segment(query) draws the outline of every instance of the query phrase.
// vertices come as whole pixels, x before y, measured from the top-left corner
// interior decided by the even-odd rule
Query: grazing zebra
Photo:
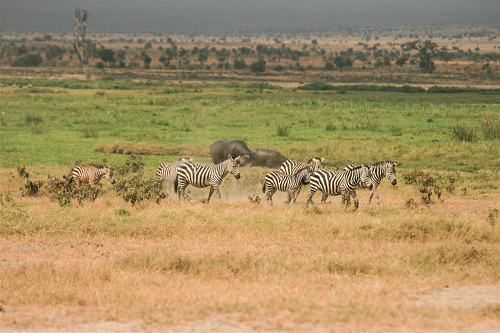
[[[174,183],[174,192],[177,193],[181,202],[186,188],[190,184],[196,187],[201,188],[210,186],[210,189],[207,201],[208,203],[214,191],[216,191],[220,200],[221,198],[219,187],[224,177],[230,172],[237,179],[241,178],[238,168],[239,157],[233,159],[231,155],[228,155],[228,158],[217,164],[201,164],[194,162],[185,162],[179,165],[177,169],[177,174]]]
[[[374,194],[377,199],[377,204],[380,204],[379,200],[379,196],[377,190],[378,185],[380,184],[384,177],[386,177],[390,180],[392,185],[395,186],[397,183],[395,166],[397,166],[397,162],[393,161],[381,161],[374,164],[371,168],[371,178],[373,185],[371,189],[368,205],[369,205]],[[357,166],[356,164],[352,164],[347,166],[344,170]],[[367,187],[361,186],[362,189]]]
[[[78,187],[83,183],[88,183],[91,185],[97,185],[100,181],[103,176],[109,180],[113,185],[116,182],[113,178],[113,172],[111,167],[107,167],[105,166],[101,167],[78,165],[72,171],[72,176],[68,182],[68,184],[75,180]]]
[[[312,203],[312,198],[318,189],[323,193],[321,202],[324,203],[329,195],[334,195],[353,196],[355,207],[357,209],[359,205],[359,201],[356,195],[356,188],[360,187],[360,184],[371,189],[372,185],[370,168],[363,165],[359,165],[348,170],[337,171],[325,170],[319,170],[311,175],[310,182],[310,187],[307,202],[307,204]]]
[[[33,84],[29,84],[25,87],[29,89],[30,89],[34,87],[34,85]]]
[[[186,158],[182,157],[175,161],[166,161],[162,162],[159,166],[156,174],[157,180],[157,188],[161,190],[163,182],[167,182],[167,193],[171,194],[171,189],[177,175],[177,170],[179,165],[184,162],[192,162],[195,160],[192,158]]]
[[[274,193],[278,190],[283,191],[281,192],[288,191],[288,202],[294,204],[299,191],[302,185],[306,185],[309,183],[311,174],[313,169],[312,165],[305,164],[300,170],[297,170],[297,173],[292,175],[286,174],[279,171],[273,171],[266,174],[265,180],[263,186],[263,193],[266,193],[266,198],[268,203],[272,203],[272,197]]]
[[[323,163],[325,159],[325,157],[321,158],[317,157],[313,157],[315,158],[312,158],[306,163],[301,162],[293,160],[287,160],[281,165],[280,170],[283,173],[291,175],[295,174],[305,166],[310,165],[314,168],[313,169],[312,172],[316,172],[317,170],[325,168]]]

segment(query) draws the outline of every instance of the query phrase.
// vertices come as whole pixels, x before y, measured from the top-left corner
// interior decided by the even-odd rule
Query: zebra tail
[[[68,182],[67,183],[68,185],[72,183],[73,181],[73,176],[71,175]]]
[[[177,174],[174,182],[174,193],[176,193],[177,195],[178,189],[178,176]]]
[[[266,187],[266,181],[264,181],[263,185],[262,192],[265,193]]]

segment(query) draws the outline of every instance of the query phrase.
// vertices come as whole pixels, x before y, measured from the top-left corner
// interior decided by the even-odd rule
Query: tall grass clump
[[[337,129],[335,125],[330,123],[326,125],[325,128],[326,131],[335,131]]]
[[[37,125],[38,125],[43,122],[43,118],[32,114],[29,114],[25,116],[25,123],[30,126]]]
[[[476,129],[474,127],[465,125],[466,124],[458,124],[460,125],[453,126],[451,129],[451,136],[455,139],[461,141],[469,142],[473,142],[476,141],[477,137]]]
[[[277,135],[280,137],[288,137],[290,133],[291,129],[291,127],[283,124],[278,124],[277,129]]]
[[[498,118],[496,119],[489,115],[488,115],[483,118],[481,125],[481,127],[484,138],[487,139],[492,140],[500,138],[500,121]]]

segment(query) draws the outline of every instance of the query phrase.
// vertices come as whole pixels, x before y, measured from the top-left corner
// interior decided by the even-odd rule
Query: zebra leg
[[[314,204],[312,200],[312,198],[316,192],[317,189],[315,188],[310,187],[308,197],[306,203],[306,205],[313,204]]]
[[[347,209],[350,205],[350,194],[349,192],[345,192],[343,191],[341,195],[342,195],[342,204],[344,207],[344,209]]]
[[[215,190],[218,195],[219,199],[220,202],[222,200],[218,184],[215,188],[214,186],[214,192]]]
[[[328,194],[325,192],[324,191],[322,197],[321,202],[324,204],[325,203],[328,197]]]
[[[350,194],[353,198],[354,199],[354,203],[355,209],[358,209],[359,205],[359,201],[356,194],[356,191],[352,191]]]
[[[370,192],[370,195],[368,205],[369,205],[372,199],[372,198],[374,194],[377,200],[377,204],[380,204],[379,200],[379,196],[377,191],[377,187],[375,184],[374,186]]]
[[[184,201],[185,189],[187,186],[184,181],[185,180],[179,180],[178,182],[179,186],[177,190],[178,195],[180,203]]]
[[[273,204],[272,199],[272,197],[277,190],[277,189],[273,187],[269,190],[268,188],[266,191],[266,199],[269,204]]]
[[[299,191],[300,191],[300,187],[297,192],[295,191],[290,191],[291,199],[290,197],[292,205],[295,205],[296,199],[297,196]]]
[[[209,202],[212,195],[214,191],[214,189],[211,185],[209,192],[208,198],[207,199],[207,203]]]

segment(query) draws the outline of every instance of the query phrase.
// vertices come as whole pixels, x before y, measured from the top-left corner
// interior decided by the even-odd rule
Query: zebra
[[[322,158],[318,157],[313,157],[306,163],[301,162],[293,160],[287,160],[281,165],[280,170],[283,173],[291,175],[296,174],[298,170],[302,170],[302,167],[309,165],[312,166],[312,171],[310,171],[314,173],[318,170],[325,168],[323,162],[325,161],[325,157]],[[301,190],[301,185],[296,194],[297,197]]]
[[[272,204],[272,195],[278,190],[288,192],[288,203],[292,203],[294,206],[299,190],[300,192],[301,185],[306,185],[309,183],[311,174],[313,169],[313,165],[305,164],[301,169],[297,170],[296,174],[291,175],[278,171],[274,171],[267,173],[265,179],[262,190],[266,195],[267,202]]]
[[[377,190],[378,185],[380,184],[384,177],[388,178],[393,186],[397,185],[396,172],[397,161],[381,161],[372,165],[371,170],[371,178],[373,186],[371,190],[369,199],[368,204],[369,205],[374,194],[377,200],[377,204],[380,204],[379,200],[379,196]],[[352,164],[345,167],[344,170],[355,167],[358,165]],[[359,188],[367,188],[362,186]]]
[[[68,184],[74,181],[79,186],[83,183],[87,183],[91,185],[97,185],[100,181],[103,176],[109,180],[113,184],[116,182],[113,178],[113,173],[112,168],[107,166],[99,167],[94,166],[78,165],[72,171],[72,175],[69,180]]]
[[[174,192],[178,194],[180,202],[182,200],[186,187],[190,184],[196,187],[201,188],[210,186],[210,189],[207,201],[208,203],[214,191],[218,194],[219,200],[221,197],[219,187],[227,173],[231,173],[236,179],[240,179],[240,173],[238,169],[238,164],[240,157],[233,159],[231,155],[229,154],[227,159],[217,164],[201,164],[194,162],[185,162],[179,165],[174,183]]]
[[[306,204],[312,203],[312,198],[318,189],[322,191],[323,194],[321,202],[324,203],[329,195],[335,195],[352,196],[354,200],[355,209],[360,205],[356,195],[356,188],[361,186],[360,184],[365,187],[372,188],[371,173],[371,167],[367,167],[363,165],[359,165],[348,170],[336,171],[321,169],[312,174],[310,180],[310,187],[307,202]]]
[[[34,85],[33,84],[29,84],[25,87],[29,89],[30,89],[34,87]]]
[[[192,162],[194,161],[193,157],[189,158],[182,157],[175,161],[166,161],[162,162],[159,166],[156,174],[157,180],[157,188],[161,190],[163,182],[167,182],[167,193],[171,194],[171,190],[174,182],[177,175],[177,170],[179,165],[184,162]]]
[[[315,158],[312,158],[306,163],[301,162],[293,160],[286,160],[281,166],[279,171],[283,173],[291,175],[295,174],[305,166],[308,165],[314,166],[312,172],[316,172],[317,170],[325,168],[323,163],[325,159],[325,157],[321,158],[317,157],[313,157]]]

